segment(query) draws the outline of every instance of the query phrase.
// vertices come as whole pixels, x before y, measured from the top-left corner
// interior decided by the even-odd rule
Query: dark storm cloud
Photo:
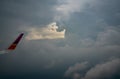
[[[18,33],[25,32],[25,35],[23,39],[18,46],[16,50],[10,53],[2,55],[0,55],[0,75],[10,76],[25,75],[30,75],[37,78],[46,79],[54,78],[59,79],[63,79],[66,77],[62,78],[67,68],[70,75],[72,73],[71,77],[72,76],[74,79],[78,79],[82,77],[89,78],[87,79],[92,78],[97,75],[97,78],[100,78],[101,74],[105,74],[104,73],[101,68],[103,68],[110,79],[115,78],[115,74],[117,78],[119,72],[117,71],[119,63],[116,63],[117,59],[110,61],[107,62],[104,61],[109,60],[107,59],[114,57],[119,59],[120,55],[119,53],[120,51],[120,41],[119,43],[120,38],[119,21],[120,17],[118,4],[120,3],[119,0],[84,0],[65,0],[67,1],[61,0],[57,1],[57,0],[16,0],[1,0],[0,3],[0,43],[2,44],[1,48],[5,47],[5,46],[9,45],[9,43],[17,37]],[[43,27],[49,24],[54,21],[56,21],[60,24],[56,25],[60,27],[65,27],[66,30],[64,39],[54,40],[47,40],[49,39],[32,41],[25,40],[26,34],[26,30],[32,27],[32,28],[36,28]],[[90,67],[86,66],[86,62],[84,63],[78,63],[79,62],[83,62],[85,61],[89,62]],[[81,64],[83,68],[81,76],[79,73],[79,70],[81,70]],[[114,72],[116,73],[109,72],[105,69],[108,68],[110,69],[110,71],[116,71]],[[93,72],[99,72],[94,75],[93,76]],[[101,61],[106,63],[101,64],[100,65]],[[112,65],[116,67],[111,69]],[[91,69],[89,70],[85,71],[87,70],[85,69]]]
[[[47,21],[47,19],[51,18],[52,14],[51,15],[52,9],[53,5],[54,7],[55,1],[37,1],[39,0],[33,1],[34,0],[26,1],[28,0],[24,1],[23,0],[21,1],[17,1],[14,0],[10,1],[1,1],[1,16],[4,18],[12,19],[17,20],[15,19],[19,20],[17,19],[28,22],[33,22],[37,21],[37,23],[34,24],[37,24],[38,22],[38,20],[40,24],[42,18],[44,20]]]

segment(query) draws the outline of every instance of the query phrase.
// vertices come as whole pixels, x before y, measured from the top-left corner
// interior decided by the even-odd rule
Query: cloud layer
[[[65,76],[72,76],[73,74],[78,72],[79,71],[85,70],[87,67],[88,62],[85,62],[81,63],[77,63],[73,66],[68,68],[69,69],[65,72]]]
[[[109,79],[113,77],[118,73],[120,73],[120,59],[114,59],[114,60],[106,62],[102,64],[98,64],[93,68],[90,69],[86,74],[84,78],[81,79],[108,79],[109,77]]]
[[[0,0],[0,41],[0,49],[6,48],[15,38],[20,32],[25,32],[25,37],[21,41],[16,50],[9,53],[0,55],[0,78],[3,79],[1,75],[5,75],[9,79],[8,75],[13,74],[13,77],[17,76],[18,74],[24,76],[28,75],[29,77],[24,79],[28,79],[32,77],[36,77],[36,79],[64,79],[69,78],[78,79],[101,78],[102,73],[104,77],[111,79],[120,79],[119,72],[117,71],[119,64],[118,62],[120,57],[120,21],[120,7],[119,9],[120,0],[18,0]],[[119,58],[107,61],[110,58]],[[51,23],[55,21],[57,23]],[[35,41],[29,41],[33,39]],[[18,77],[17,79],[22,77]],[[62,28],[65,27],[65,29]],[[60,78],[63,77],[65,78]]]
[[[55,6],[56,14],[57,15],[53,18],[57,21],[64,19],[63,18],[67,19],[71,16],[70,15],[76,12],[81,12],[85,9],[86,5],[91,3],[95,0],[58,0],[58,4],[59,5]]]
[[[87,65],[86,62],[82,63],[79,64],[74,66],[75,67],[71,67],[66,71],[65,76],[67,73],[67,77],[72,77],[74,79],[112,79],[113,78],[117,75],[119,75],[120,71],[120,59],[119,58],[115,58],[117,59],[114,59],[110,61],[105,62],[101,64],[98,64],[91,68],[87,71],[86,72],[86,73],[83,73],[80,71],[84,70],[89,67],[88,63]],[[84,76],[82,75],[84,74]]]
[[[84,62],[82,63],[77,63],[73,66],[69,67],[67,71],[65,73],[65,77],[73,77],[73,79],[77,79],[81,77],[82,76],[78,73],[85,70],[88,66],[87,67],[88,63],[89,62]]]

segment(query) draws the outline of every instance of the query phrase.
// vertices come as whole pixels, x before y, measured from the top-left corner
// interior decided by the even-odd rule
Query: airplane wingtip
[[[14,49],[18,46],[17,45],[20,41],[24,34],[25,33],[21,33],[13,43],[9,46],[7,50],[16,50]]]

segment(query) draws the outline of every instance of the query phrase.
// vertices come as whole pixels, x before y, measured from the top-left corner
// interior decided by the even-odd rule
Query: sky
[[[23,32],[24,36],[15,50],[11,52],[4,54],[0,54],[0,78],[3,79],[120,79],[120,21],[120,7],[119,9],[120,0],[0,0],[0,50],[5,49],[10,45],[21,32]]]

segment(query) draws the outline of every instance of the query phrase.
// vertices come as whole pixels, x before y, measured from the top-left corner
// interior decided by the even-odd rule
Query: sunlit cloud
[[[32,27],[27,30],[28,34],[25,38],[28,40],[34,40],[47,39],[61,39],[65,38],[65,29],[61,30],[63,31],[58,31],[59,28],[58,27],[55,22],[53,23],[52,23],[48,25],[45,27],[39,28],[38,26],[37,28],[33,27]]]

